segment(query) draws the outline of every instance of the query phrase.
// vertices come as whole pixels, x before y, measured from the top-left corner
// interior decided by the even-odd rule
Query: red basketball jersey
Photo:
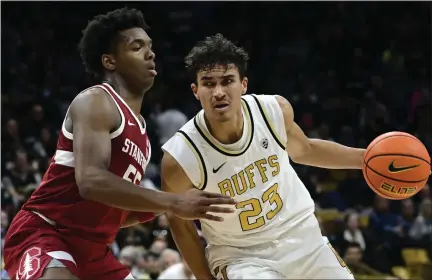
[[[93,241],[108,244],[113,241],[120,227],[130,212],[96,202],[83,199],[79,193],[75,178],[75,164],[73,150],[73,134],[66,130],[64,120],[58,141],[56,152],[50,165],[44,176],[40,186],[34,192],[29,200],[24,204],[23,209],[36,212],[55,222],[57,226],[65,229],[72,234]],[[144,175],[151,153],[151,149],[145,126],[132,111],[126,103],[108,83],[94,86],[103,89],[114,101],[121,115],[121,125],[117,130],[111,133],[111,157],[109,171],[129,181],[139,185]],[[153,218],[153,214],[149,212],[149,220]]]

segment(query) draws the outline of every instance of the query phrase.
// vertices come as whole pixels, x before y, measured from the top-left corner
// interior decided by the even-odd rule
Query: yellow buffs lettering
[[[278,162],[278,158],[277,155],[273,155],[268,158],[269,165],[273,168],[275,168],[276,169],[272,172],[272,176],[274,177],[278,175],[280,171],[280,166]]]
[[[227,178],[220,182],[218,184],[221,194],[228,195],[232,197],[243,194],[249,189],[253,189],[256,185],[256,180],[261,180],[262,184],[268,182],[268,168],[271,172],[271,176],[274,177],[278,175],[280,171],[280,167],[277,155],[273,155],[267,158],[269,159],[264,158],[256,161],[250,164],[238,173],[233,175],[229,178]]]

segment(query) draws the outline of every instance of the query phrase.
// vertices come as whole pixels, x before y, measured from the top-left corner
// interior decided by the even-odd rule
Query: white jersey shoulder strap
[[[282,149],[285,149],[287,140],[285,125],[283,114],[275,95],[259,95],[251,94],[244,97],[248,99],[253,99],[256,103],[259,111],[268,129],[275,140]]]
[[[187,123],[172,137],[162,146],[162,150],[170,154],[178,163],[183,169],[191,181],[195,188],[202,190],[204,189],[207,183],[207,171],[204,159],[197,145],[197,141],[193,141],[192,138],[199,137],[198,132],[196,130],[192,119]]]

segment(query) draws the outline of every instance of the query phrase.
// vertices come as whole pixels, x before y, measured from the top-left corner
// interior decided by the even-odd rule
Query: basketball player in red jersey
[[[107,81],[83,91],[72,102],[66,115],[59,138],[56,152],[40,186],[15,217],[6,236],[4,251],[5,268],[12,279],[133,279],[129,271],[114,258],[107,245],[113,242],[119,228],[150,220],[155,216],[152,212],[168,212],[186,219],[200,219],[221,220],[208,212],[227,213],[232,210],[213,204],[235,204],[231,198],[197,191],[191,191],[181,195],[177,195],[149,190],[137,186],[143,178],[151,153],[144,118],[139,114],[144,93],[152,86],[156,72],[151,40],[145,31],[146,24],[140,11],[125,8],[95,17],[84,30],[80,46],[81,55],[88,71],[98,79]]]

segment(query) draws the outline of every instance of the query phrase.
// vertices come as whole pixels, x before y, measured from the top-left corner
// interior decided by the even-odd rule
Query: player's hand
[[[181,218],[189,220],[201,219],[205,219],[215,221],[223,221],[223,218],[214,215],[209,213],[233,213],[235,209],[227,207],[215,206],[216,205],[234,205],[237,203],[232,197],[220,195],[221,194],[210,193],[194,189],[192,189],[183,194],[180,194],[176,204],[174,205],[173,214]]]

